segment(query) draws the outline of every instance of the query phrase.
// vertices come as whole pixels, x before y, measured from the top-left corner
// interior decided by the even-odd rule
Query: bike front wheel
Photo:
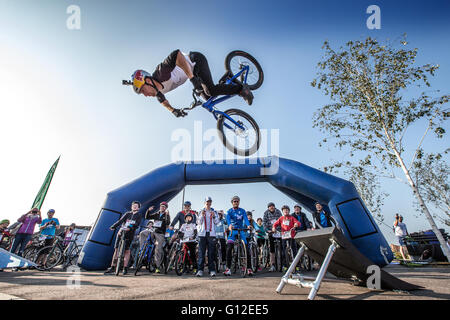
[[[115,275],[118,276],[122,267],[124,255],[125,249],[125,241],[123,238],[120,242],[119,246],[117,262],[116,266]]]
[[[245,81],[249,86],[250,90],[256,90],[262,85],[264,78],[263,70],[257,60],[252,56],[246,52],[240,50],[236,50],[231,52],[226,56],[225,63],[225,69],[235,75],[240,72],[243,68],[248,66],[248,72],[243,72],[239,78],[240,81],[244,83]]]
[[[225,147],[236,155],[245,156],[253,155],[259,148],[261,140],[259,127],[255,120],[248,114],[238,109],[229,109],[224,112],[227,116],[223,115],[219,117],[217,124],[218,135]]]
[[[175,270],[177,275],[180,276],[186,271],[185,254],[182,250],[180,251],[178,251],[175,260]]]

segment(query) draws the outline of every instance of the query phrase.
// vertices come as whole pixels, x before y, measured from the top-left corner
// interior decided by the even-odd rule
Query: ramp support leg
[[[304,253],[306,247],[303,243],[301,247],[298,251],[296,256],[294,260],[291,264],[284,276],[282,278],[279,285],[276,290],[277,293],[281,293],[281,292],[288,281],[291,275],[295,269],[297,265]]]
[[[313,300],[315,297],[320,287],[322,281],[327,271],[327,269],[332,258],[338,246],[336,242],[332,239],[330,239],[331,243],[331,244],[328,249],[328,251],[317,276],[315,282],[314,280],[313,285],[310,292],[308,296],[308,300]]]

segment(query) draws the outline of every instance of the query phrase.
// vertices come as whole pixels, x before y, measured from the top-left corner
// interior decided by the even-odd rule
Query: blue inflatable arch
[[[107,268],[110,264],[114,248],[115,232],[108,229],[112,224],[117,221],[124,212],[128,211],[133,200],[139,200],[142,204],[141,213],[145,212],[152,205],[156,206],[162,201],[169,201],[173,198],[187,185],[228,184],[237,183],[267,182],[309,210],[314,211],[314,202],[319,201],[325,205],[347,238],[368,258],[381,267],[387,264],[392,260],[393,256],[388,244],[359,195],[352,183],[292,160],[275,157],[267,157],[256,159],[247,159],[245,163],[220,164],[203,162],[199,163],[174,163],[158,168],[135,180],[119,188],[108,193],[107,197],[80,255],[79,265],[87,270],[97,270]]]

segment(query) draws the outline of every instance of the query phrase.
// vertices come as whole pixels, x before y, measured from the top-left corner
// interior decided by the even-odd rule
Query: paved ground
[[[228,278],[221,276],[211,280],[209,277],[195,278],[191,275],[179,277],[175,274],[163,275],[156,275],[145,272],[136,277],[132,275],[122,276],[105,276],[99,272],[82,272],[80,278],[80,288],[72,289],[66,285],[72,274],[58,271],[49,272],[29,271],[10,272],[11,271],[0,272],[0,299],[111,299],[214,299],[291,299],[306,300],[310,289],[287,285],[281,295],[277,294],[275,290],[282,275],[265,272],[259,273],[253,278],[242,278],[235,276]],[[431,267],[411,268],[391,265],[384,269],[401,279],[426,288],[412,293],[387,291],[371,291],[366,288],[353,286],[347,283],[324,282],[316,299],[334,299],[370,300],[399,299],[406,300],[439,299],[450,300],[450,267]],[[313,275],[316,273],[312,272],[304,275]]]

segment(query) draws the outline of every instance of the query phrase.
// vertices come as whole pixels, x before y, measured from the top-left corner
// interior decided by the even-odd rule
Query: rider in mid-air
[[[206,57],[202,54],[198,52],[192,52],[186,54],[177,49],[170,54],[164,61],[157,66],[155,71],[151,74],[143,70],[136,70],[132,75],[131,81],[133,86],[134,91],[138,94],[142,94],[147,97],[156,97],[160,103],[177,117],[183,116],[183,112],[179,109],[173,108],[163,94],[173,90],[184,83],[189,79],[193,85],[197,93],[204,93],[204,98],[221,95],[233,95],[238,94],[243,97],[246,102],[251,106],[253,99],[253,95],[247,84],[242,84],[237,81],[228,85],[223,81],[230,74],[226,73],[218,84],[214,84]]]

